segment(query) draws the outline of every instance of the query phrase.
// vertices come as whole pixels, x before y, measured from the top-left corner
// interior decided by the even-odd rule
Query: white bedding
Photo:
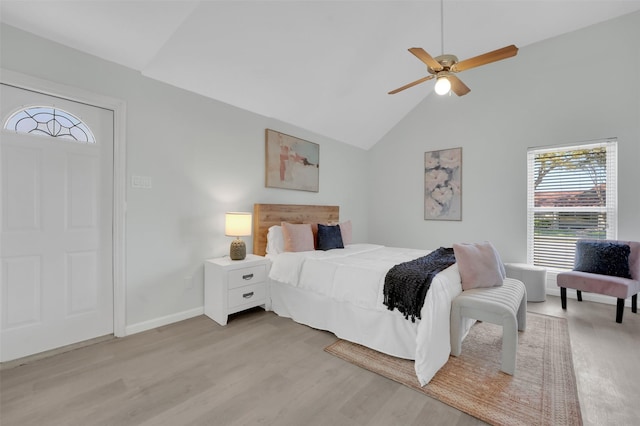
[[[356,342],[391,355],[415,360],[416,374],[421,384],[425,385],[446,362],[450,352],[449,329],[451,300],[462,291],[457,265],[453,265],[434,277],[421,312],[422,319],[413,323],[396,310],[390,312],[383,303],[383,290],[386,273],[394,265],[426,255],[430,251],[395,248],[369,244],[353,244],[343,249],[294,253],[287,252],[269,256],[272,262],[269,276],[271,280],[272,309],[277,313],[313,327],[331,331],[339,337]]]

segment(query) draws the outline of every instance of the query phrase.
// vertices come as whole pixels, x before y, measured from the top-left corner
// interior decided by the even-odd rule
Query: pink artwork
[[[319,192],[319,145],[266,128],[266,186],[269,187]]]

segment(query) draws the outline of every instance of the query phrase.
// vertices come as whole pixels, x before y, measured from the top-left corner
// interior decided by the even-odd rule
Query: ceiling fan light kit
[[[446,75],[443,74],[447,73],[443,71],[443,72],[439,73],[434,88],[435,92],[439,95],[444,95],[448,93],[451,89],[451,84],[449,80]]]
[[[510,45],[505,47],[461,61],[454,55],[448,54],[443,54],[434,58],[422,48],[415,47],[407,49],[427,66],[427,70],[430,75],[405,85],[387,93],[394,94],[436,77],[435,92],[440,95],[448,94],[451,89],[457,96],[462,96],[469,93],[470,89],[454,74],[466,70],[515,56],[519,49],[514,45]],[[443,1],[441,1],[441,15],[442,49],[444,52],[444,22]]]

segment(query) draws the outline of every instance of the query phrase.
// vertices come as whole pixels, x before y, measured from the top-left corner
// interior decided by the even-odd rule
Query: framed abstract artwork
[[[462,206],[462,147],[435,151],[425,152],[425,165],[424,220],[446,220],[457,221],[462,220],[461,210]]]
[[[319,145],[311,142],[275,131],[270,129],[266,129],[266,187],[280,188],[315,192],[319,192]]]

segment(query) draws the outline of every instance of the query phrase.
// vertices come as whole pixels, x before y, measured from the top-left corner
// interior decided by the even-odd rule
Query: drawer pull
[[[254,276],[254,275],[252,272],[251,274],[247,274],[242,276],[243,279],[245,280],[249,280],[253,278]]]
[[[243,298],[247,299],[251,298],[254,294],[253,290],[252,292],[242,294]]]

